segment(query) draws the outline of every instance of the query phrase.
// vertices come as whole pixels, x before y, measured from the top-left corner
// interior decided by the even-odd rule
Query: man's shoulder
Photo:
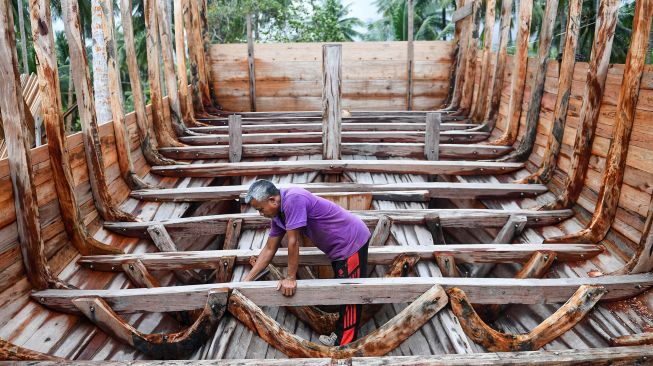
[[[310,192],[303,188],[299,187],[290,187],[283,190],[285,199],[292,199],[301,197],[306,198],[311,198],[315,196]]]

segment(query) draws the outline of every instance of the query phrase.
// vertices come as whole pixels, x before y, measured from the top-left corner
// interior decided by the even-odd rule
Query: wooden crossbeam
[[[400,142],[396,143],[386,142],[350,142],[341,144],[342,155],[359,155],[385,157],[393,157],[424,158],[425,145],[423,142],[411,143]],[[322,149],[322,143],[318,142],[311,143],[288,143],[248,144],[242,145],[242,154],[244,158],[267,157],[275,156],[280,157],[319,154]],[[454,159],[489,159],[498,157],[510,151],[512,147],[499,147],[486,145],[468,144],[440,144],[438,148],[439,155],[443,158]],[[161,153],[168,157],[178,159],[220,159],[230,157],[230,148],[226,145],[210,145],[206,146],[192,146],[161,148]]]
[[[525,165],[521,163],[504,163],[461,161],[417,161],[395,160],[311,160],[307,161],[246,162],[236,163],[210,163],[186,165],[157,166],[152,168],[151,173],[166,176],[200,177],[241,176],[302,173],[315,171],[332,174],[347,172],[360,172],[379,173],[453,175],[503,174],[521,169]]]
[[[527,219],[527,226],[542,226],[554,224],[573,216],[573,210],[542,211],[516,210],[460,209],[423,209],[417,210],[404,209],[400,210],[383,210],[351,211],[361,219],[370,227],[374,227],[381,216],[388,216],[396,224],[413,224],[420,225],[425,223],[425,217],[432,214],[437,214],[443,227],[500,227],[504,225],[511,215],[524,215]],[[241,213],[180,218],[161,221],[137,222],[105,222],[104,227],[121,235],[147,237],[147,230],[149,226],[160,224],[164,226],[169,233],[181,236],[224,234],[229,220],[242,219],[242,229],[256,229],[269,227],[271,220],[254,213]]]
[[[301,187],[315,194],[344,193],[342,192],[370,193],[377,199],[385,198],[384,193],[393,192],[427,191],[427,198],[465,198],[514,197],[532,197],[538,194],[544,193],[548,190],[545,185],[529,184],[460,183],[434,182],[418,183],[371,184],[357,183],[319,183],[297,184],[278,184],[277,188]],[[131,192],[131,197],[142,200],[185,202],[225,200],[232,200],[237,199],[248,190],[247,184],[237,186],[219,186],[184,188],[135,190]]]
[[[78,312],[71,300],[82,297],[100,297],[117,313],[164,312],[190,310],[204,307],[209,290],[226,288],[238,290],[258,305],[271,306],[336,305],[344,303],[351,304],[402,303],[411,302],[436,284],[448,288],[457,287],[465,292],[469,301],[477,304],[509,303],[530,304],[559,303],[567,301],[581,285],[602,286],[608,291],[601,300],[608,301],[630,298],[641,293],[653,285],[653,274],[646,274],[584,278],[530,279],[488,278],[401,277],[388,279],[382,278],[297,280],[297,291],[293,297],[286,297],[277,291],[277,281],[243,282],[166,287],[147,289],[71,290],[60,290],[50,289],[31,293],[34,300],[54,310],[71,313]]]
[[[288,118],[316,118],[320,120],[322,119],[322,110],[315,110],[313,111],[276,111],[254,112],[238,112],[243,118],[252,119]],[[374,117],[385,116],[408,117],[424,117],[429,111],[409,111],[405,110],[375,111],[358,110],[356,111],[351,111],[352,117]],[[201,121],[223,121],[227,118],[223,116],[221,117],[202,118]],[[444,111],[435,111],[447,115],[451,112]]]
[[[554,251],[558,261],[575,261],[588,259],[602,253],[602,247],[595,245],[571,244],[549,244],[545,245],[535,244],[512,245],[508,244],[455,244],[453,245],[386,246],[370,246],[368,253],[368,264],[373,265],[390,265],[396,257],[403,254],[413,256],[417,256],[422,260],[432,260],[434,254],[440,256],[450,256],[460,263],[504,263],[525,262],[529,260],[533,254],[542,251]],[[168,270],[198,268],[215,268],[220,266],[223,258],[235,257],[235,264],[247,264],[252,256],[260,255],[260,250],[205,250],[203,251],[165,252],[113,255],[83,256],[77,261],[80,266],[102,271],[123,271],[122,265],[130,263],[141,262],[150,270]],[[316,248],[300,248],[299,257],[299,265],[307,266],[322,265],[329,265],[330,261],[323,252]],[[285,266],[287,262],[287,248],[280,248],[270,263],[277,266]]]

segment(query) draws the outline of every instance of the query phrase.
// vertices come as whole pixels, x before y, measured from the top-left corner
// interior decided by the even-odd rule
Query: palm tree
[[[426,40],[445,39],[453,33],[454,25],[447,20],[447,13],[454,9],[455,2],[451,0],[440,0],[436,1],[426,0],[416,0],[414,3],[414,21],[415,31],[414,40]],[[380,20],[368,24],[368,32],[364,39],[371,40],[389,40],[404,41],[408,39],[407,30],[407,2],[404,0],[376,0],[374,3],[382,17]]]

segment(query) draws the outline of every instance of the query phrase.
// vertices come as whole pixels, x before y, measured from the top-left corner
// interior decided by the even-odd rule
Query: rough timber
[[[0,360],[147,365],[155,358],[185,359],[170,364],[202,364],[203,360],[223,359],[235,364],[326,365],[341,357],[348,364],[652,364],[653,287],[653,166],[649,157],[653,150],[653,67],[644,64],[653,15],[653,0],[636,0],[627,64],[608,64],[620,2],[600,0],[590,63],[574,62],[583,1],[564,2],[565,11],[555,16],[557,0],[546,1],[538,59],[529,60],[523,46],[515,57],[492,53],[491,29],[481,38],[479,24],[493,24],[495,16],[492,6],[482,15],[480,0],[457,0],[455,41],[386,42],[326,44],[258,44],[249,35],[247,44],[210,44],[206,1],[175,0],[172,7],[150,0],[144,2],[149,83],[153,105],[145,105],[139,80],[121,80],[132,85],[136,112],[124,115],[116,97],[121,81],[113,70],[107,94],[91,90],[76,1],[61,1],[84,132],[65,137],[50,0],[29,0],[29,16],[38,62],[39,93],[48,146],[32,147],[35,119],[19,99],[34,94],[20,87],[11,1],[0,0],[0,72],[9,78],[0,92],[1,147],[7,146],[8,158],[0,159]],[[370,252],[371,280],[332,281],[328,260],[314,248],[302,248],[299,293],[288,299],[275,292],[275,282],[240,283],[267,237],[266,222],[237,201],[248,185],[257,178],[268,178],[281,185],[301,185],[361,216],[375,234]],[[341,301],[368,303],[362,341],[339,349],[317,345],[316,321],[333,320],[333,307]],[[130,78],[138,78],[129,0],[120,1]],[[556,17],[565,19],[567,35],[561,64],[545,59]],[[518,43],[528,43],[534,2],[522,0],[517,7]],[[96,124],[94,96],[110,94],[116,123]],[[500,49],[506,49],[512,0],[502,0]],[[277,276],[283,275],[286,252],[282,249],[274,262]],[[104,50],[115,67],[115,39]],[[102,20],[104,36],[112,38],[111,21]],[[111,5],[101,0],[103,14],[112,14]],[[174,95],[164,97],[161,82]]]

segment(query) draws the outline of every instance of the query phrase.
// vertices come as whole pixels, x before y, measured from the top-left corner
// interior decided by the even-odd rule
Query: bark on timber
[[[221,111],[222,109],[218,102],[217,94],[214,89],[211,80],[210,54],[209,47],[211,43],[208,24],[208,17],[207,13],[208,9],[208,0],[201,0],[199,3],[200,7],[199,12],[201,23],[202,37],[203,53],[205,69],[204,74],[205,72],[206,81],[214,108]],[[256,28],[257,34],[256,39],[258,39],[258,20],[257,22]]]
[[[211,114],[218,114],[219,110],[213,104],[208,84],[209,78],[206,72],[207,68],[204,54],[204,50],[202,34],[202,13],[200,4],[201,0],[196,1],[190,0],[190,19],[189,46],[189,56],[191,59],[191,74],[196,73],[196,79],[198,88],[200,99],[205,111]]]
[[[206,124],[201,123],[196,120],[193,112],[193,108],[189,90],[187,72],[185,38],[183,13],[182,4],[182,0],[174,0],[174,18],[175,40],[175,53],[177,69],[178,85],[181,112],[184,123],[190,127],[206,126]]]
[[[195,35],[193,31],[193,15],[191,7],[191,0],[182,0],[182,9],[184,21],[184,27],[186,32],[188,48],[189,65],[191,80],[191,99],[193,106],[195,116],[202,118],[211,118],[213,115],[208,114],[204,107],[200,90],[200,78],[198,70],[198,63],[196,55],[193,53],[195,50],[193,42],[196,42]]]
[[[476,67],[480,20],[480,1],[474,1],[472,13],[470,17],[469,31],[469,41],[466,47],[466,54],[465,58],[466,62],[464,82],[462,90],[461,102],[460,109],[455,113],[459,115],[466,115],[469,111],[472,105],[474,90]]]
[[[466,65],[465,58],[466,43],[468,42],[466,23],[470,20],[467,20],[456,22],[453,42],[455,46],[453,61],[450,71],[449,102],[446,108],[447,111],[453,111],[459,109],[461,95],[462,83]],[[457,0],[457,9],[462,8],[465,4],[465,0]],[[474,0],[466,0],[470,2]]]

